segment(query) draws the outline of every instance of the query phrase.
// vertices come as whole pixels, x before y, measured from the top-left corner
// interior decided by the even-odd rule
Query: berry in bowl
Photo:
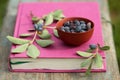
[[[90,20],[86,18],[78,17],[71,17],[69,18],[65,18],[57,22],[56,27],[56,28],[58,32],[59,38],[65,43],[71,45],[78,46],[88,41],[92,36],[94,29],[94,23]]]

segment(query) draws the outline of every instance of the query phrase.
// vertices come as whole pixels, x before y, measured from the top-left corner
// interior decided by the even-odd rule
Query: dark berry
[[[80,24],[85,24],[85,21],[80,21]]]
[[[80,24],[80,25],[83,30],[87,30],[86,24]]]
[[[89,45],[89,48],[92,49],[96,49],[97,47],[97,45],[93,44]]]
[[[43,27],[43,24],[39,23],[38,25],[39,27]]]
[[[65,32],[70,32],[70,27],[66,26],[67,27],[64,27]]]
[[[87,32],[84,30],[80,30],[80,32]]]
[[[36,30],[41,31],[44,29],[41,27],[40,27]]]
[[[74,23],[76,26],[79,26],[80,24],[79,20],[75,20]]]
[[[63,26],[70,26],[70,22],[68,21],[66,22],[65,22]]]
[[[82,28],[80,27],[82,26],[76,26],[75,30],[76,32],[80,32]]]
[[[75,33],[75,30],[73,29],[69,30],[72,32],[70,33]]]
[[[60,29],[65,32],[64,26],[63,25]]]
[[[36,30],[39,28],[38,24],[34,24],[35,31]]]

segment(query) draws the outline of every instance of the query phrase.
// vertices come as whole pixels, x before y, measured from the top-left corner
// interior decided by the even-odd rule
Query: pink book
[[[44,14],[48,14],[48,13],[57,9],[61,9],[66,17],[82,17],[87,18],[93,21],[95,26],[95,29],[92,38],[87,42],[79,46],[75,47],[71,47],[66,45],[60,40],[53,35],[53,31],[52,29],[48,29],[52,36],[52,40],[56,41],[55,42],[54,44],[46,48],[42,48],[36,44],[34,43],[40,51],[40,54],[38,58],[36,59],[29,58],[26,54],[26,52],[19,54],[13,54],[11,53],[9,57],[10,62],[28,61],[31,63],[27,63],[15,65],[9,63],[9,67],[10,71],[19,72],[85,72],[86,70],[86,68],[80,68],[80,63],[85,60],[84,58],[77,55],[76,54],[75,52],[81,50],[79,51],[84,51],[89,48],[89,44],[95,44],[100,43],[98,44],[103,45],[102,29],[101,25],[99,8],[98,3],[94,2],[66,2],[54,3],[50,2],[52,3],[23,3],[19,4],[18,10],[16,23],[14,33],[14,37],[19,37],[20,34],[24,33],[28,33],[28,30],[32,28],[33,28],[32,22],[31,21],[30,12],[32,11],[33,14],[40,17],[44,15]],[[100,52],[101,57],[102,55],[103,61],[103,66],[99,68],[95,66],[92,67],[92,72],[105,72],[106,70],[106,57],[104,52]],[[17,46],[14,45],[13,44],[11,49],[13,49]],[[30,37],[26,39],[31,39],[31,37]]]

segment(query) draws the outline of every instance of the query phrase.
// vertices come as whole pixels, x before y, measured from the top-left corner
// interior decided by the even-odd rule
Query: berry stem
[[[32,40],[31,40],[29,44],[31,45],[31,43],[32,45],[35,40],[37,35],[37,31],[36,31]]]
[[[98,45],[95,52],[96,53],[92,55],[94,56],[91,58],[93,58],[97,55],[99,50]]]

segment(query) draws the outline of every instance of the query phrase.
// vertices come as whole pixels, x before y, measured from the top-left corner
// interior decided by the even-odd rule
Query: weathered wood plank
[[[111,48],[110,51],[107,51],[107,72],[105,73],[92,73],[92,75],[88,77],[85,77],[84,73],[13,73],[8,71],[8,65],[7,67],[8,58],[10,51],[10,47],[11,45],[5,37],[8,35],[12,35],[13,33],[15,21],[15,18],[17,10],[17,6],[19,2],[31,2],[38,1],[36,0],[10,0],[10,2],[8,6],[8,10],[6,16],[4,20],[4,22],[2,30],[0,37],[0,80],[120,80],[117,62],[115,52],[114,43],[113,45],[112,29],[110,24],[106,23],[103,22],[102,24],[104,40],[106,45],[110,45]],[[60,0],[62,1],[56,0],[38,0],[40,2],[58,2],[77,1],[86,1],[88,2],[93,1],[97,1],[99,2],[101,6],[100,5],[101,14],[108,20],[110,20],[109,15],[108,7],[107,6],[107,0]]]

